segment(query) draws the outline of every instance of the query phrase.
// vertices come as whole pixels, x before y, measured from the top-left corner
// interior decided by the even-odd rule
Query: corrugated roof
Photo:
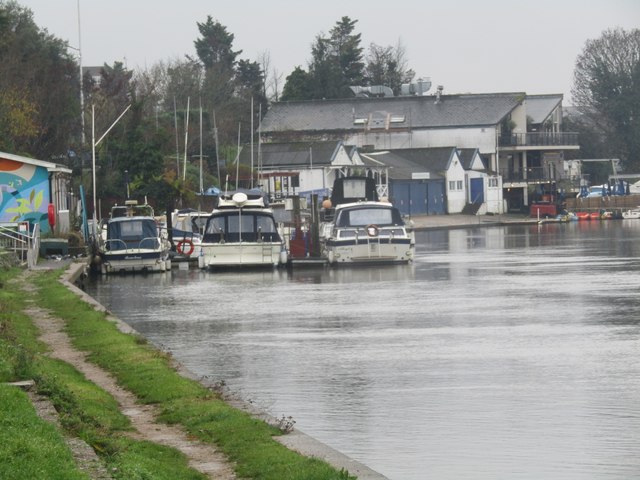
[[[333,141],[326,142],[309,142],[287,143],[264,143],[260,145],[261,161],[262,167],[266,169],[279,168],[308,167],[312,165],[330,165],[341,142]],[[242,150],[239,158],[241,163],[248,165],[251,163],[251,149],[249,145],[245,145]],[[258,164],[258,148],[254,145],[254,164]]]
[[[532,123],[537,124],[542,124],[553,112],[556,107],[563,101],[563,94],[554,94],[552,95],[528,95],[526,98],[526,103],[527,117],[531,118]]]
[[[433,96],[378,98],[365,99],[361,98],[300,102],[281,102],[273,104],[261,123],[261,131],[266,134],[290,131],[354,131],[363,130],[367,124],[371,131],[388,126],[390,130],[406,128],[430,128],[496,125],[525,99],[525,93],[499,93],[487,94],[443,95],[437,104]]]

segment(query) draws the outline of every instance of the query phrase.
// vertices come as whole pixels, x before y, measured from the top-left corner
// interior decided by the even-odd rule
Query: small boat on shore
[[[208,218],[198,252],[199,256],[198,261],[200,268],[210,268],[268,267],[272,268],[286,263],[287,256],[282,237],[277,228],[272,209],[268,205],[262,193],[247,191],[239,191],[220,196],[216,207]]]
[[[367,265],[389,263],[409,263],[414,259],[415,243],[413,233],[405,224],[398,209],[388,202],[378,200],[373,179],[361,177],[349,177],[336,179],[330,203],[325,204],[324,220],[320,228],[320,243],[323,255],[331,265]]]
[[[636,208],[627,210],[622,212],[622,218],[625,219],[640,219],[640,207]]]
[[[124,205],[116,205],[112,208],[110,217],[102,231],[98,253],[101,259],[101,273],[136,272],[161,272],[171,268],[171,262],[169,258],[170,243],[161,230],[154,216],[153,209],[148,204],[140,205],[134,200],[127,200]]]

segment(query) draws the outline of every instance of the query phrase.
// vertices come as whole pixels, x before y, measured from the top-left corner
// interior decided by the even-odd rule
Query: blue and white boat
[[[102,261],[101,268],[102,273],[135,272],[162,272],[171,268],[171,263],[169,257],[170,244],[154,217],[153,209],[148,205],[138,205],[135,200],[127,200],[123,206],[114,206],[111,211],[111,215],[104,228],[101,237],[99,252]]]

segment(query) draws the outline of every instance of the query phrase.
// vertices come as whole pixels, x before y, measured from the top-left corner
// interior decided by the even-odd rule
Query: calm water
[[[91,294],[156,344],[171,351],[182,364],[213,382],[224,380],[230,388],[277,416],[292,416],[302,430],[393,479],[640,479],[640,221],[619,221],[482,228],[417,233],[417,260],[409,266],[356,269],[223,273],[184,271],[145,276],[111,276],[87,287]]]

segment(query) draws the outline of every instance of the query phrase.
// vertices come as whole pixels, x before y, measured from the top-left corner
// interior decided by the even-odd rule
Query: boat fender
[[[187,255],[185,256],[189,256],[193,253],[194,249],[194,245],[193,242],[189,239],[186,238],[182,240],[177,244],[176,249],[177,253]]]
[[[198,267],[202,269],[206,268],[205,267],[205,261],[204,252],[202,248],[201,246],[198,259]]]

